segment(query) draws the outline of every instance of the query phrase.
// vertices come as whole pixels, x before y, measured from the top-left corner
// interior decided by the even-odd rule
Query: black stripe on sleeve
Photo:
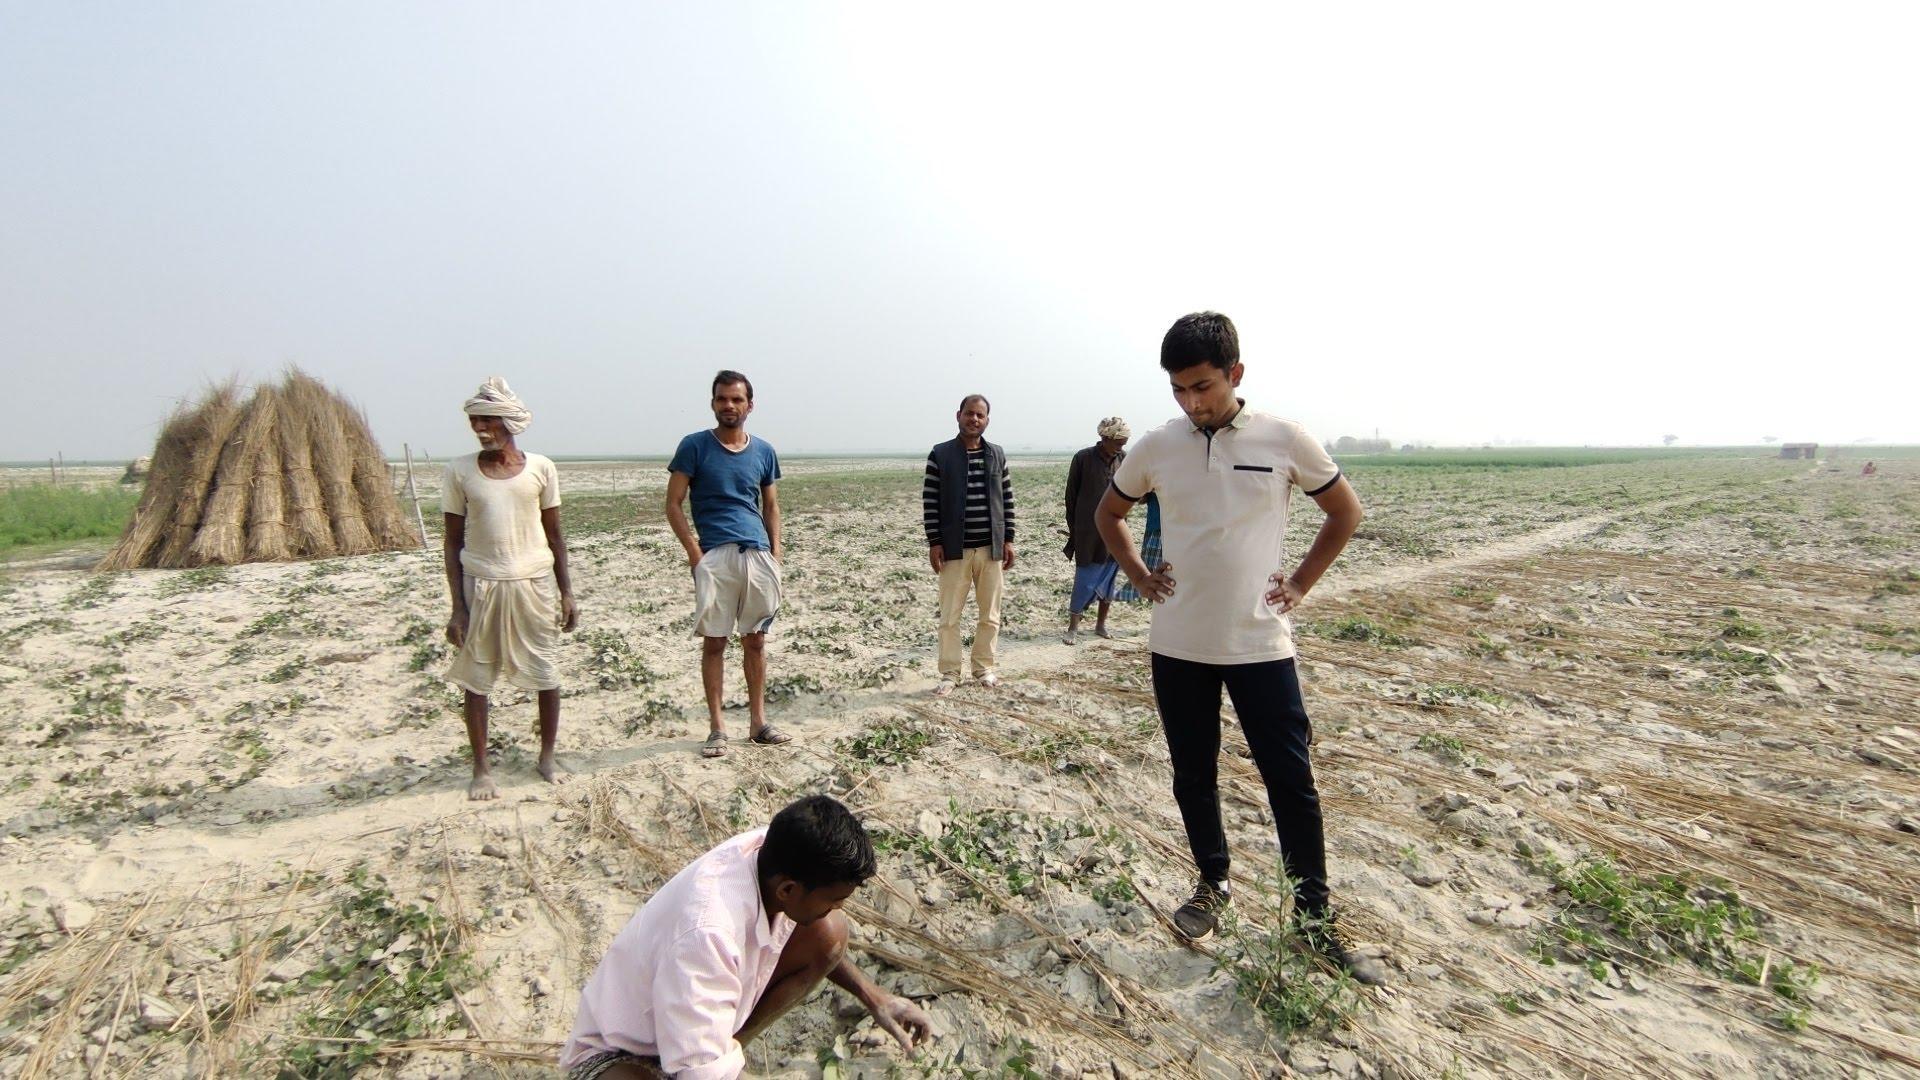
[[[1343,474],[1337,471],[1335,476],[1325,484],[1316,489],[1305,492],[1310,497],[1315,497],[1326,492],[1332,487],[1339,482]]]
[[[1130,495],[1118,487],[1117,483],[1110,481],[1109,486],[1109,490],[1123,499],[1130,503],[1136,503],[1140,501],[1140,497]]]

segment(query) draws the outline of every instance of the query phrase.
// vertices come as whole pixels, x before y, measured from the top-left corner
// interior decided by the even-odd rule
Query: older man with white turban
[[[452,604],[446,639],[458,649],[446,677],[465,691],[464,714],[473,760],[469,799],[480,800],[498,796],[488,761],[489,695],[501,681],[537,694],[541,748],[536,770],[546,782],[558,782],[554,753],[561,697],[555,659],[560,630],[573,631],[578,620],[559,517],[560,495],[557,471],[550,458],[518,449],[514,438],[528,428],[533,416],[500,376],[489,377],[463,406],[481,450],[447,462],[443,484],[444,554]]]
[[[1069,624],[1063,640],[1069,645],[1075,644],[1082,615],[1088,604],[1098,600],[1095,634],[1103,638],[1112,637],[1106,624],[1114,594],[1118,566],[1098,531],[1094,516],[1112,476],[1125,456],[1124,448],[1131,434],[1127,423],[1119,417],[1107,417],[1097,424],[1098,443],[1077,452],[1070,465],[1065,494],[1068,539],[1063,552],[1076,566],[1069,607]]]

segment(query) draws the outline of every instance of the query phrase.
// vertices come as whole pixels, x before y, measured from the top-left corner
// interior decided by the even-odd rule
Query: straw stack
[[[181,567],[359,554],[413,547],[418,541],[406,529],[382,455],[363,416],[350,404],[299,370],[291,368],[279,387],[261,387],[245,402],[232,382],[214,387],[201,402],[175,410],[157,441],[147,487],[124,534],[99,568]]]

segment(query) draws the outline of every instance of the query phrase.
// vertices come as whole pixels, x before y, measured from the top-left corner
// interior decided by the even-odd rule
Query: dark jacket
[[[1079,450],[1073,458],[1068,473],[1065,496],[1068,539],[1062,553],[1074,559],[1076,567],[1100,565],[1111,560],[1111,555],[1097,528],[1095,514],[1109,485],[1113,473],[1124,459],[1125,451],[1118,453],[1110,463],[1104,458],[1096,445]]]
[[[929,544],[939,543],[948,559],[964,558],[968,450],[957,437],[936,445],[930,453],[923,493],[924,521]],[[1012,497],[1006,481],[1006,460],[1003,448],[982,439],[985,456],[987,499],[990,527],[990,556],[997,560],[1003,557],[1004,545],[1014,539]]]

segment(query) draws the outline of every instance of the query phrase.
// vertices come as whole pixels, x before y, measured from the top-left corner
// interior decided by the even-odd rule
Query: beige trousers
[[[944,678],[958,680],[962,671],[961,623],[969,591],[973,592],[978,612],[971,655],[972,675],[978,679],[995,668],[997,638],[1000,625],[1000,603],[1004,572],[999,560],[992,558],[989,547],[966,548],[961,559],[946,559],[939,580],[939,672]]]

